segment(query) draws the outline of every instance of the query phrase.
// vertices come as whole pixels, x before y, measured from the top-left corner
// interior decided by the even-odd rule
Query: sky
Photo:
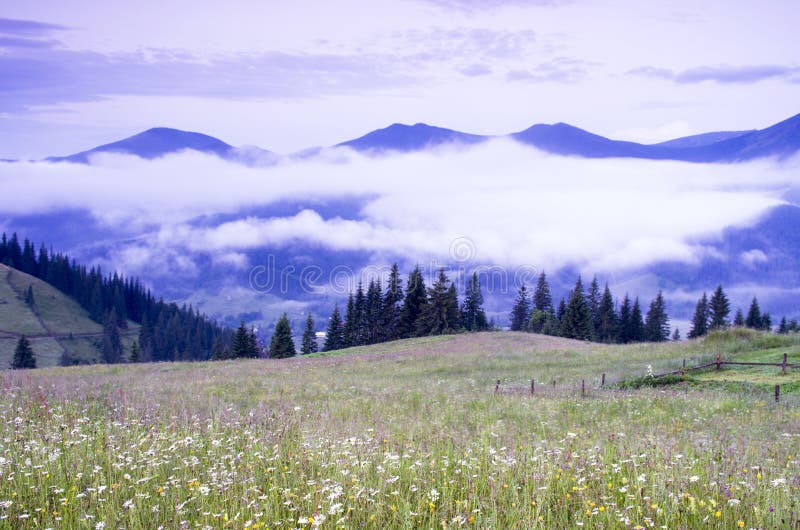
[[[713,130],[740,130],[766,127],[799,112],[800,64],[795,40],[800,14],[793,0],[754,2],[722,0],[486,0],[252,1],[214,2],[143,0],[137,2],[0,0],[0,158],[25,159],[76,152],[160,125],[208,133],[234,145],[255,145],[280,153],[338,143],[395,122],[422,122],[480,134],[501,134],[524,129],[534,123],[567,122],[605,136],[648,142]]]

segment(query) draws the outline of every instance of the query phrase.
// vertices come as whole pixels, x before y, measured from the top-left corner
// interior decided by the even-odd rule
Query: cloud
[[[628,71],[629,75],[659,79],[670,80],[679,84],[694,84],[711,81],[723,84],[750,84],[771,79],[788,79],[794,82],[798,80],[797,76],[800,72],[800,67],[793,66],[765,64],[760,65],[730,66],[732,65],[701,66],[677,72],[669,69],[646,66],[636,68]]]
[[[4,18],[0,18],[0,34],[29,36],[48,35],[54,32],[68,29],[67,27],[54,24],[36,21]]]
[[[762,250],[758,249],[751,249],[740,254],[740,260],[747,265],[753,267],[767,262],[768,258],[766,254]]]
[[[466,12],[494,10],[512,6],[519,7],[541,6],[546,7],[555,7],[566,4],[571,3],[572,0],[419,0],[447,10],[468,11]]]
[[[196,153],[187,152],[151,161],[119,155],[100,155],[89,165],[34,163],[0,164],[4,193],[17,198],[3,205],[8,216],[68,209],[86,209],[110,227],[118,226],[143,233],[123,258],[133,270],[151,260],[163,271],[175,266],[188,271],[191,266],[179,259],[205,252],[235,266],[247,251],[308,245],[335,251],[368,252],[379,258],[390,256],[406,259],[451,259],[451,242],[465,238],[473,244],[475,264],[511,266],[527,265],[551,270],[570,265],[599,272],[624,270],[662,261],[695,263],[712,252],[701,242],[720,235],[726,227],[748,225],[782,201],[781,193],[800,182],[797,159],[781,165],[766,161],[735,165],[706,165],[675,162],[630,160],[591,160],[552,156],[507,140],[495,140],[476,146],[383,157],[365,157],[345,149],[324,150],[314,159],[285,161],[267,168],[246,167]],[[324,204],[358,197],[362,207],[348,212],[326,209]],[[286,203],[302,205],[299,210],[287,211]]]
[[[570,58],[562,57],[558,57],[546,62],[542,63],[531,69],[514,69],[507,72],[506,77],[506,81],[547,82],[557,82],[572,83],[580,80],[587,76],[588,70],[592,63]]]

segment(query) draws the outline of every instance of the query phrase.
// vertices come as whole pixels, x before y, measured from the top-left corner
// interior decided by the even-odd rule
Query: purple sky
[[[2,3],[0,21],[0,158],[37,157],[75,152],[159,125],[209,133],[235,145],[252,144],[283,153],[315,145],[329,145],[396,122],[424,122],[476,133],[503,133],[520,130],[536,122],[566,121],[601,134],[647,142],[706,131],[760,128],[799,113],[800,69],[796,36],[800,15],[794,0],[751,2],[723,0],[537,0],[385,0],[325,2],[242,1],[218,3],[185,0],[129,2],[28,0]]]

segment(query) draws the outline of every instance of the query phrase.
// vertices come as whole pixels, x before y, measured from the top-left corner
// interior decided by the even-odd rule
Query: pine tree
[[[788,334],[788,325],[787,320],[785,316],[783,316],[780,321],[779,324],[777,332],[779,334]]]
[[[645,339],[645,328],[641,308],[638,297],[636,297],[633,306],[631,313],[629,337],[631,338],[631,342],[643,342]]]
[[[721,285],[718,285],[709,302],[709,331],[727,328],[729,324],[727,318],[730,312],[730,304],[728,299],[723,290]]]
[[[733,324],[734,327],[744,327],[745,323],[743,314],[740,308],[738,308],[736,312]]]
[[[355,329],[354,338],[354,345],[359,346],[367,344],[369,333],[369,325],[367,311],[366,295],[364,291],[362,282],[359,280],[354,300]]]
[[[246,353],[248,358],[255,358],[259,357],[260,350],[259,341],[255,330],[252,326],[248,332],[247,339],[247,349]]]
[[[533,298],[533,308],[540,311],[543,313],[548,313],[552,314],[554,311],[552,298],[549,285],[547,281],[545,272],[543,272],[538,276],[537,284]]]
[[[417,322],[424,310],[427,303],[427,291],[423,276],[418,265],[410,274],[406,287],[406,292],[401,312],[401,337],[405,338],[412,337],[417,335],[418,326]]]
[[[616,342],[624,344],[631,342],[634,340],[631,334],[632,324],[632,314],[631,301],[629,296],[626,292],[619,313],[619,317],[617,320]]]
[[[561,336],[581,340],[587,340],[591,339],[593,334],[592,317],[589,305],[584,295],[581,278],[579,276],[573,289],[563,318],[561,321]]]
[[[291,329],[287,314],[285,312],[279,319],[276,324],[275,329],[270,342],[269,355],[272,358],[278,358],[278,359],[291,357],[296,355],[296,352]]]
[[[18,341],[16,346],[12,363],[12,369],[27,369],[36,368],[36,360],[32,349],[30,343],[25,335],[22,335]]]
[[[246,326],[244,321],[241,321],[240,325],[234,333],[231,345],[230,356],[235,359],[242,358],[248,358],[252,356],[250,334]]]
[[[527,289],[524,282],[519,289],[517,298],[510,314],[510,327],[511,331],[521,331],[526,328],[530,319],[530,302]]]
[[[676,327],[672,335],[672,341],[674,341],[676,342],[681,340],[681,335],[679,330],[680,329]]]
[[[366,344],[373,344],[381,341],[384,333],[382,325],[383,297],[379,281],[374,279],[370,281],[366,297],[365,319],[366,321]]]
[[[599,283],[596,276],[594,276],[587,296],[587,301],[591,317],[592,327],[592,340],[598,340],[598,329],[600,325],[600,304],[602,295],[600,294]]]
[[[444,269],[440,268],[437,279],[428,290],[428,301],[422,313],[417,321],[417,336],[438,335],[452,333],[458,329],[458,301],[453,299],[455,287],[450,285]]]
[[[116,311],[112,308],[106,315],[104,323],[103,336],[103,344],[102,353],[104,362],[108,364],[115,364],[122,361],[122,347],[117,322]]]
[[[462,311],[462,327],[468,331],[483,331],[487,329],[488,325],[487,318],[483,306],[484,299],[481,290],[480,281],[476,272],[474,272],[465,289],[465,296]]]
[[[351,347],[357,345],[357,314],[355,309],[354,296],[351,292],[348,297],[343,332],[344,347]]]
[[[645,323],[645,340],[651,342],[662,342],[669,339],[669,318],[666,312],[662,291],[660,289],[655,299],[650,304]]]
[[[694,315],[692,320],[691,327],[688,338],[696,338],[704,336],[708,331],[709,314],[708,301],[705,291],[697,303]]]
[[[137,341],[134,341],[131,347],[131,350],[129,358],[129,363],[136,363],[140,362],[141,358],[139,347]]]
[[[345,347],[344,331],[338,306],[336,304],[329,320],[325,340],[323,347],[323,351],[331,351],[341,349]]]
[[[762,317],[758,302],[756,297],[754,297],[751,303],[745,322],[746,327],[753,329],[762,329],[763,326]]]
[[[401,318],[403,294],[402,289],[402,281],[400,278],[398,266],[395,262],[392,267],[387,283],[386,291],[382,303],[382,310],[381,327],[382,333],[381,340],[386,341],[391,341],[399,339],[401,335]]]
[[[302,346],[301,351],[304,355],[318,352],[318,347],[314,323],[313,316],[309,313],[307,317],[304,332],[302,338]]]
[[[606,343],[610,343],[616,341],[617,329],[617,318],[615,310],[613,298],[607,283],[599,304],[598,313],[598,319],[595,332],[595,340]]]

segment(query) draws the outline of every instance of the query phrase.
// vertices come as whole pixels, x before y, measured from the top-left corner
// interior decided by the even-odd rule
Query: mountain
[[[693,135],[674,139],[654,144],[653,146],[682,148],[693,147],[700,147],[705,146],[733,138],[754,132],[756,130],[749,130],[745,131],[731,131],[711,132]]]
[[[544,151],[561,155],[576,155],[589,158],[625,157],[650,158],[648,146],[632,142],[612,140],[586,131],[565,123],[549,124],[536,124],[523,131],[511,134],[510,137],[521,143],[533,146]]]
[[[30,341],[38,367],[58,365],[65,356],[75,363],[87,363],[98,362],[102,357],[103,327],[90,319],[88,312],[72,299],[45,282],[11,267],[0,264],[0,370],[10,367],[15,347],[20,336],[24,334]],[[120,330],[120,336],[124,347],[129,348],[138,335],[139,328],[132,323],[127,330]],[[32,290],[34,303],[30,304],[25,301],[25,293],[29,286]]]
[[[465,133],[449,129],[431,126],[423,123],[418,123],[414,125],[395,123],[383,129],[376,130],[358,138],[337,144],[336,147],[348,147],[358,151],[370,151],[374,152],[391,151],[408,152],[422,150],[446,144],[461,144],[470,145],[485,141],[490,137]]]
[[[105,144],[83,152],[61,157],[48,157],[46,161],[57,162],[89,163],[90,156],[101,153],[118,153],[134,155],[146,159],[154,159],[168,154],[186,150],[192,150],[216,155],[226,159],[236,151],[232,146],[216,138],[203,134],[162,127],[157,127],[113,143]]]

